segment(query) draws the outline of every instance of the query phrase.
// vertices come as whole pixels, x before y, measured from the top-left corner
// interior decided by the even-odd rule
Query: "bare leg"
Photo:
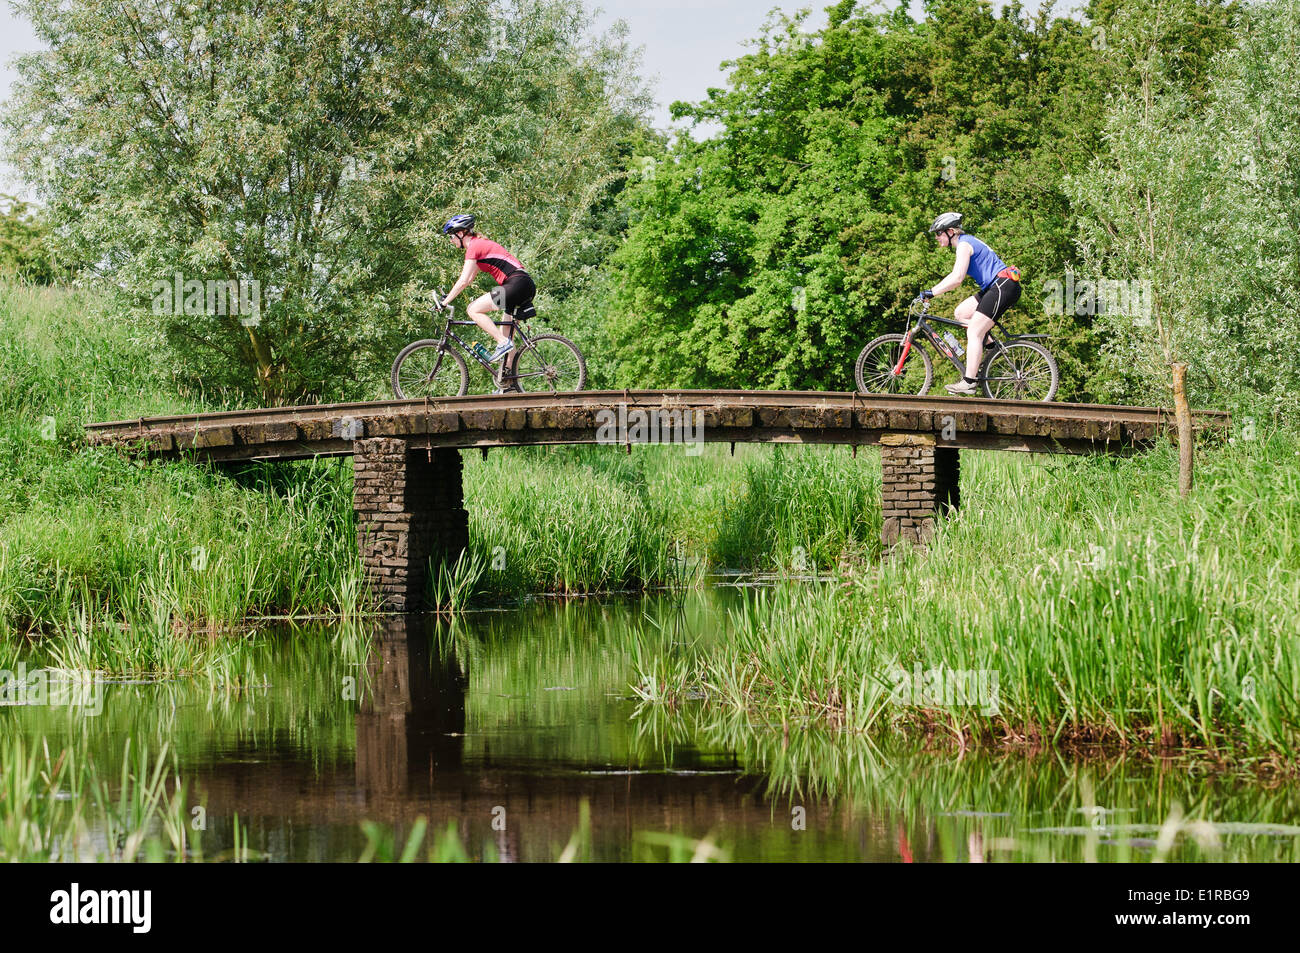
[[[993,320],[975,310],[977,303],[975,297],[971,296],[961,302],[955,310],[954,317],[967,326],[967,352],[965,376],[969,379],[976,379],[982,362],[985,337],[993,325]]]
[[[977,312],[973,317],[967,329],[968,343],[966,376],[972,379],[976,378],[982,362],[985,337],[993,325],[993,320]]]
[[[505,343],[508,339],[507,337],[488,315],[492,311],[498,310],[490,294],[484,294],[470,304],[467,310],[471,319],[499,345]]]

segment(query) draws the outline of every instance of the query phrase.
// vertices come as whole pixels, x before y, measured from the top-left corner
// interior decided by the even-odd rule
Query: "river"
[[[570,851],[577,859],[639,860],[699,857],[745,861],[1255,860],[1300,861],[1300,830],[1286,822],[1300,813],[1295,787],[1208,769],[1202,760],[1051,752],[963,752],[941,738],[867,737],[800,726],[753,724],[746,712],[722,710],[702,696],[672,706],[647,703],[634,691],[646,660],[727,637],[728,613],[744,595],[743,587],[715,585],[685,593],[564,600],[538,598],[521,607],[463,613],[453,620],[426,616],[363,620],[369,639],[338,639],[337,623],[279,624],[254,636],[246,687],[236,691],[195,679],[155,682],[124,680],[104,684],[95,706],[10,707],[0,714],[4,730],[55,743],[82,740],[103,771],[119,771],[125,745],[171,751],[195,807],[206,859],[228,855],[239,831],[247,857],[271,861],[356,860],[389,836],[399,849],[420,817],[429,821],[430,841],[451,831],[472,860],[553,861]]]

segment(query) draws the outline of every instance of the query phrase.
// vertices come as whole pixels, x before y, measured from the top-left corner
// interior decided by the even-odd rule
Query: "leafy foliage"
[[[1288,51],[1296,39],[1300,2],[1283,0],[1243,10],[1238,19],[1236,41],[1209,62],[1203,87],[1187,74],[1186,57],[1165,50],[1174,24],[1194,22],[1195,5],[1177,0],[1132,3],[1116,21],[1117,50],[1140,81],[1118,93],[1110,105],[1105,137],[1108,148],[1069,186],[1083,216],[1083,245],[1086,257],[1101,271],[1151,283],[1152,311],[1149,322],[1119,313],[1099,319],[1104,358],[1124,376],[1113,396],[1144,401],[1167,400],[1169,362],[1180,359],[1191,365],[1195,396],[1204,401],[1243,396],[1261,399],[1266,412],[1297,411],[1300,368],[1296,366],[1300,271],[1299,212],[1300,170],[1295,160],[1300,72]]]
[[[0,195],[0,274],[7,278],[43,284],[49,284],[62,274],[63,269],[57,261],[52,250],[48,225],[39,215],[34,213],[24,201],[12,196]]]
[[[1098,209],[1074,203],[1067,183],[1100,153],[1142,145],[1114,139],[1114,115],[1142,81],[1141,65],[1126,42],[1132,4],[1092,3],[1088,22],[1009,4],[999,14],[979,0],[931,0],[918,21],[902,5],[889,12],[866,12],[848,0],[831,8],[828,27],[811,34],[801,30],[803,15],[771,19],[750,53],[731,64],[730,83],[698,104],[674,104],[677,116],[721,127],[717,136],[701,143],[683,137],[664,151],[628,192],[630,225],[626,244],[615,257],[618,306],[608,324],[619,345],[615,382],[689,386],[848,387],[855,351],[878,333],[897,329],[907,301],[951,267],[950,253],[937,250],[924,229],[939,210],[962,210],[967,226],[1023,272],[1026,295],[1008,317],[1012,328],[1051,332],[1062,368],[1064,399],[1112,393],[1125,370],[1099,361],[1092,307],[1059,307],[1059,286],[1076,270],[1082,215]],[[1204,108],[1212,57],[1231,42],[1231,7],[1212,0],[1162,0],[1170,9],[1152,43],[1178,74],[1188,114]],[[1147,161],[1153,167],[1175,155],[1178,139],[1171,137]]]
[[[288,0],[267,5],[238,0],[200,5],[171,0],[148,5],[24,0],[19,5],[50,52],[20,58],[14,106],[7,118],[13,161],[35,181],[66,244],[118,293],[117,307],[137,318],[163,309],[158,326],[191,376],[214,388],[276,402],[326,396],[356,396],[416,326],[428,291],[460,268],[436,233],[449,210],[471,207],[499,240],[531,239],[520,251],[543,260],[539,277],[578,272],[578,262],[604,253],[599,236],[565,226],[584,221],[609,189],[640,107],[638,86],[627,77],[631,56],[618,37],[586,42],[587,20],[576,0],[442,0],[414,4],[393,0]],[[157,293],[178,273],[186,280],[259,282],[261,307],[255,322],[222,308],[155,308]]]
[[[800,31],[801,16],[770,21],[753,52],[734,62],[727,90],[713,90],[703,104],[675,104],[677,115],[722,126],[720,135],[701,144],[681,138],[630,192],[632,222],[626,244],[616,257],[622,284],[620,379],[667,384],[842,388],[849,385],[852,357],[862,343],[900,321],[904,303],[951,264],[923,233],[940,209],[960,208],[975,231],[1023,270],[1034,288],[1059,273],[1070,251],[1071,210],[1060,177],[1089,156],[1102,112],[1100,67],[1083,24],[1040,14],[1031,19],[1013,4],[1000,16],[976,0],[935,0],[922,21],[913,20],[902,6],[889,13],[859,12],[850,1],[833,8],[828,27],[812,35]],[[1057,321],[1052,330],[1075,332],[1071,321]]]

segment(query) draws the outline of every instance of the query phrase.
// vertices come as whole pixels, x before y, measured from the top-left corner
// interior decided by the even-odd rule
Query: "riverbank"
[[[1300,589],[1300,445],[1291,433],[1272,433],[1203,453],[1198,461],[1198,486],[1186,501],[1175,496],[1177,455],[1168,445],[1129,459],[1046,460],[1017,466],[992,455],[969,454],[963,462],[962,509],[925,552],[904,551],[880,564],[858,564],[819,584],[788,584],[751,594],[728,639],[649,673],[660,699],[704,691],[720,708],[747,710],[757,720],[868,731],[896,728],[938,736],[958,745],[1173,750],[1192,748],[1266,770],[1294,771],[1300,732],[1300,627],[1294,616]]]
[[[679,447],[522,449],[464,456],[472,566],[454,581],[460,602],[501,603],[537,592],[584,593],[699,582],[707,568],[747,568],[830,582],[791,582],[752,595],[724,640],[696,653],[643,658],[642,686],[653,700],[703,693],[724,707],[754,711],[768,719],[865,731],[887,726],[947,735],[961,744],[1199,748],[1282,768],[1300,740],[1300,644],[1293,613],[1300,592],[1300,446],[1293,430],[1240,421],[1234,442],[1198,452],[1196,489],[1186,501],[1176,497],[1176,456],[1168,444],[1130,458],[1059,458],[970,452],[963,459],[962,508],[927,550],[880,560],[879,460],[869,449],[854,459],[845,448],[711,448],[692,458]],[[216,397],[176,393],[147,338],[107,321],[70,293],[9,287],[0,290],[0,403],[12,424],[0,481],[7,515],[0,537],[0,661],[17,662],[33,637],[60,667],[123,674],[190,675],[218,669],[236,682],[244,670],[219,634],[266,615],[353,617],[369,606],[354,545],[350,466],[324,460],[230,475],[185,463],[141,463],[83,445],[84,422],[220,404]]]

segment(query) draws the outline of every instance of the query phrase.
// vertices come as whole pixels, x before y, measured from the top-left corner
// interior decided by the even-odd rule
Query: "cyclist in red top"
[[[473,282],[477,271],[487,272],[498,285],[471,303],[467,310],[469,315],[482,330],[491,336],[498,345],[488,359],[493,362],[500,360],[514,349],[513,342],[488,315],[493,310],[513,311],[517,307],[532,302],[537,287],[518,259],[499,244],[479,235],[473,228],[476,221],[474,215],[462,214],[449,219],[442,229],[450,241],[465,252],[465,263],[459,278],[441,304],[445,307]]]

